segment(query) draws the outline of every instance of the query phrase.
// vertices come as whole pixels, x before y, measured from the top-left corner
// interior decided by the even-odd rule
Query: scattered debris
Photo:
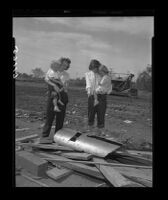
[[[132,121],[128,120],[123,121],[126,123],[132,123]]]
[[[60,183],[62,179],[68,179],[70,174],[71,176],[75,171],[82,175],[84,174],[89,177],[94,177],[101,180],[106,181],[95,186],[96,187],[137,187],[152,187],[152,178],[148,174],[150,169],[152,176],[152,167],[151,160],[144,158],[139,152],[122,150],[123,148],[117,149],[109,154],[109,156],[102,158],[93,154],[88,154],[84,148],[84,152],[81,151],[77,152],[77,149],[72,149],[62,144],[62,145],[54,143],[50,145],[40,144],[36,142],[27,142],[32,140],[31,137],[26,140],[22,138],[17,144],[21,147],[26,146],[32,147],[31,153],[26,151],[27,150],[16,152],[17,165],[21,165],[22,169],[26,170],[33,175],[38,177],[40,176],[45,178],[45,174],[46,175],[53,180],[57,182],[58,178]],[[49,185],[43,183],[30,176],[25,175],[20,171],[16,174],[18,175],[20,174],[32,181],[35,182],[43,187],[49,187]],[[76,131],[70,131],[75,134],[70,138],[72,141],[77,141],[79,137],[76,133]],[[88,143],[91,149],[95,146],[89,142],[94,138],[88,137]],[[107,140],[103,138],[98,139],[108,144]],[[110,139],[115,142],[113,138]]]
[[[31,129],[29,128],[23,128],[19,129],[16,129],[16,131],[26,131]]]
[[[67,121],[64,123],[65,125],[69,124],[69,121]]]

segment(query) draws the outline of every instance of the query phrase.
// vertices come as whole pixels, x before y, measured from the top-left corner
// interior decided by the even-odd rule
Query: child
[[[63,84],[64,81],[65,83],[66,78],[61,74],[62,70],[61,65],[58,61],[53,61],[51,64],[50,68],[47,73],[45,79],[48,83],[49,80],[50,84],[51,82],[53,86],[52,90],[53,88],[52,94],[51,92],[53,99],[54,109],[55,110],[53,111],[60,112],[60,110],[58,106],[58,103],[62,105],[64,105],[62,101],[61,100],[60,93],[64,88]],[[62,81],[63,79],[63,82]]]
[[[96,92],[94,94],[94,105],[97,105],[99,103],[97,97],[98,92],[100,94],[110,94],[112,90],[111,76],[110,78],[109,73],[109,72],[107,67],[103,65],[102,64],[99,68],[99,73],[102,78],[100,81],[100,82],[97,88],[96,87]]]

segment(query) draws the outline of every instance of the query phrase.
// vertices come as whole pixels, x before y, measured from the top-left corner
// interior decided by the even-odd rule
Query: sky
[[[62,57],[69,57],[71,60],[71,65],[68,71],[71,78],[84,77],[84,73],[88,71],[88,67],[91,59],[96,59],[109,68],[118,73],[125,73],[130,72],[135,74],[135,76],[146,68],[147,64],[151,64],[151,39],[154,34],[154,21],[153,17],[40,17],[36,18],[28,17],[24,18],[20,17],[15,17],[13,20],[13,35],[16,40],[16,44],[18,48],[17,57],[17,70],[18,72],[30,74],[34,68],[40,68],[46,73],[53,59],[54,61]]]

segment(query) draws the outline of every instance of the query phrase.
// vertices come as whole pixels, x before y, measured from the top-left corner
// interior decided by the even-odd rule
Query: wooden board
[[[144,157],[150,159],[152,159],[153,155],[154,154],[150,151],[141,151],[131,150],[127,150],[127,152],[133,155],[136,155]]]
[[[16,153],[16,160],[17,166],[19,166],[36,176],[45,176],[45,173],[48,168],[48,162],[45,160],[29,152],[24,151],[20,151]]]
[[[38,134],[35,134],[31,135],[19,138],[16,139],[15,142],[22,142],[26,141],[39,137],[39,135]]]
[[[67,176],[73,172],[72,170],[67,169],[63,168],[59,169],[56,167],[47,171],[46,172],[46,173],[49,177],[55,179],[53,180],[57,180],[63,177]]]
[[[63,150],[68,151],[75,151],[69,148],[70,147],[58,146],[58,145],[54,143],[55,144],[46,144],[32,143],[21,143],[18,145],[24,146],[28,146],[41,149],[49,149],[53,150],[51,149],[56,150],[60,150],[65,151]]]
[[[61,153],[60,155],[71,159],[84,160],[89,160],[94,156],[92,154],[84,153],[73,152],[70,152],[66,153]]]
[[[23,128],[19,129],[15,129],[15,131],[19,132],[20,131],[26,131],[31,129],[29,128]]]
[[[112,167],[116,170],[121,173],[121,174],[130,178],[134,177],[136,178],[140,178],[148,181],[152,181],[152,170],[150,169],[138,169],[134,168],[122,167]]]
[[[59,164],[59,165],[69,169],[75,170],[75,171],[86,174],[90,176],[92,176],[100,179],[104,179],[104,177],[99,171],[96,167],[92,167],[84,164],[69,162],[64,162],[51,160],[52,163],[55,164],[53,163]],[[59,159],[67,161],[71,161],[72,160],[61,156],[56,155],[52,156],[48,155],[50,154],[42,153],[36,153],[37,155],[41,155],[41,156],[46,158],[47,156],[47,160],[50,160],[50,158],[53,159],[51,158]]]
[[[150,159],[144,158],[139,156],[133,155],[132,155],[126,152],[121,152],[117,151],[119,152],[113,152],[115,153],[111,154],[111,158],[116,160],[122,163],[127,164],[140,165],[151,166],[152,164],[152,160]]]
[[[126,177],[131,180],[135,182],[139,183],[145,186],[146,187],[152,187],[152,182],[144,179],[135,177],[125,176]]]
[[[97,165],[96,163],[96,166],[105,177],[113,186],[118,187],[144,187],[143,185],[133,182],[123,176],[116,170],[112,167],[101,165]],[[98,162],[104,162],[102,161],[106,162],[105,160],[98,158],[93,158],[93,161]]]

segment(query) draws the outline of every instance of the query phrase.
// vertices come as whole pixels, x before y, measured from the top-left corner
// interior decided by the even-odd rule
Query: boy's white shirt
[[[94,71],[90,71],[85,73],[86,84],[86,88],[88,95],[91,94],[95,94],[93,93],[97,90],[96,89],[98,86],[101,79],[101,76],[100,75],[93,72]]]

